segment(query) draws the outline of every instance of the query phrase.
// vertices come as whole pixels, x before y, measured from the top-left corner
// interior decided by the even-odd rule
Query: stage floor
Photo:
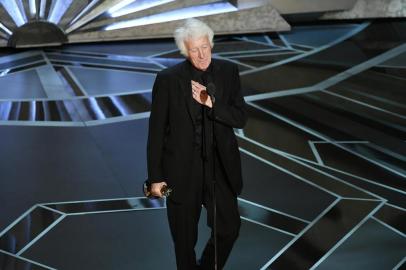
[[[405,266],[406,244],[406,21],[367,22],[294,26],[293,32],[216,37],[213,57],[235,63],[239,66],[244,96],[248,105],[248,124],[243,130],[236,130],[242,159],[244,186],[239,202],[242,225],[240,235],[225,270],[272,269],[277,270],[312,269],[338,269],[400,269]],[[166,217],[165,201],[145,199],[140,186],[146,178],[146,143],[152,86],[157,72],[183,60],[171,39],[100,44],[82,44],[53,48],[20,51],[0,50],[0,269],[66,269],[77,270],[176,269],[173,249]],[[200,234],[196,250],[199,255],[210,233],[206,225],[206,218],[204,210],[200,222]]]

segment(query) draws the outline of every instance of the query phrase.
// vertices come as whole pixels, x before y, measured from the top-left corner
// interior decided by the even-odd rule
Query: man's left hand
[[[197,102],[210,108],[212,108],[212,101],[209,95],[207,94],[206,87],[197,82],[192,80],[191,82],[192,88],[192,95],[193,97]]]

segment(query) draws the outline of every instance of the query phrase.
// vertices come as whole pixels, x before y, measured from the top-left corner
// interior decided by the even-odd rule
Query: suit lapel
[[[189,115],[193,123],[193,125],[195,125],[195,121],[194,116],[192,112],[192,105],[193,99],[192,95],[191,80],[192,76],[191,71],[191,67],[187,60],[186,59],[183,63],[181,75],[180,80],[181,78],[181,85],[184,98]]]
[[[216,88],[216,91],[215,96],[216,100],[222,100],[223,94],[223,81],[224,83],[221,73],[221,67],[218,62],[214,59],[212,59],[212,66],[213,64],[212,74],[213,82]]]

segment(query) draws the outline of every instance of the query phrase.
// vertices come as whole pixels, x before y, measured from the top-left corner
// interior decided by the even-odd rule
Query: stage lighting
[[[18,27],[25,24],[27,21],[27,19],[24,12],[22,12],[24,9],[21,1],[17,0],[18,1],[4,0],[0,0],[2,5],[6,9],[7,13],[11,16],[13,20]]]
[[[161,13],[128,21],[118,22],[110,25],[105,28],[106,31],[132,27],[146,25],[185,19],[193,17],[199,17],[218,14],[231,12],[239,10],[236,7],[228,2],[216,2],[218,3],[207,4],[189,7],[184,8]]]
[[[174,0],[139,0],[121,9],[114,12],[110,12],[110,16],[113,17],[118,17],[133,13],[140,11],[157,6],[171,2],[176,1]]]
[[[71,4],[73,0],[66,0],[62,1],[53,1],[52,4],[50,14],[48,18],[48,21],[54,23],[54,24],[58,24],[64,14]]]
[[[36,4],[36,0],[29,0],[29,5],[30,15],[31,17],[35,17],[36,15],[37,9]]]
[[[108,13],[111,14],[130,4],[135,1],[137,0],[125,0],[121,2],[114,6],[108,10]]]
[[[92,1],[77,15],[69,24],[69,25],[73,25],[78,19],[82,17],[82,15],[86,13],[89,10],[97,3],[100,1],[98,0],[94,0]]]
[[[36,119],[36,101],[34,100],[35,101],[30,101],[30,108],[29,117],[29,121],[35,121]]]
[[[89,101],[91,109],[96,116],[98,120],[105,119],[106,119],[106,117],[104,113],[100,107],[97,101],[94,97],[89,97],[88,101]]]
[[[39,17],[43,19],[45,16],[46,0],[41,0],[40,3],[40,8]]]
[[[0,28],[9,35],[11,36],[12,34],[12,32],[5,26],[1,23],[0,24]]]
[[[4,101],[0,103],[0,120],[9,120],[10,113],[12,108],[12,101]]]

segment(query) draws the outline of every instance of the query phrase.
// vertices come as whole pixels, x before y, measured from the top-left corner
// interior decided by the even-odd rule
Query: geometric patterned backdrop
[[[244,130],[235,130],[239,140],[245,186],[239,199],[240,213],[243,220],[241,233],[226,269],[401,269],[405,263],[406,159],[405,135],[406,101],[406,23],[401,20],[294,26],[290,33],[220,36],[215,39],[214,56],[238,64],[245,98],[248,104],[249,121]],[[19,51],[8,49],[0,50],[0,269],[176,269],[163,201],[142,198],[141,185],[146,176],[145,148],[151,97],[151,89],[157,71],[183,60],[171,39],[97,44],[68,45],[54,48]],[[198,255],[209,233],[202,214],[198,248]]]

